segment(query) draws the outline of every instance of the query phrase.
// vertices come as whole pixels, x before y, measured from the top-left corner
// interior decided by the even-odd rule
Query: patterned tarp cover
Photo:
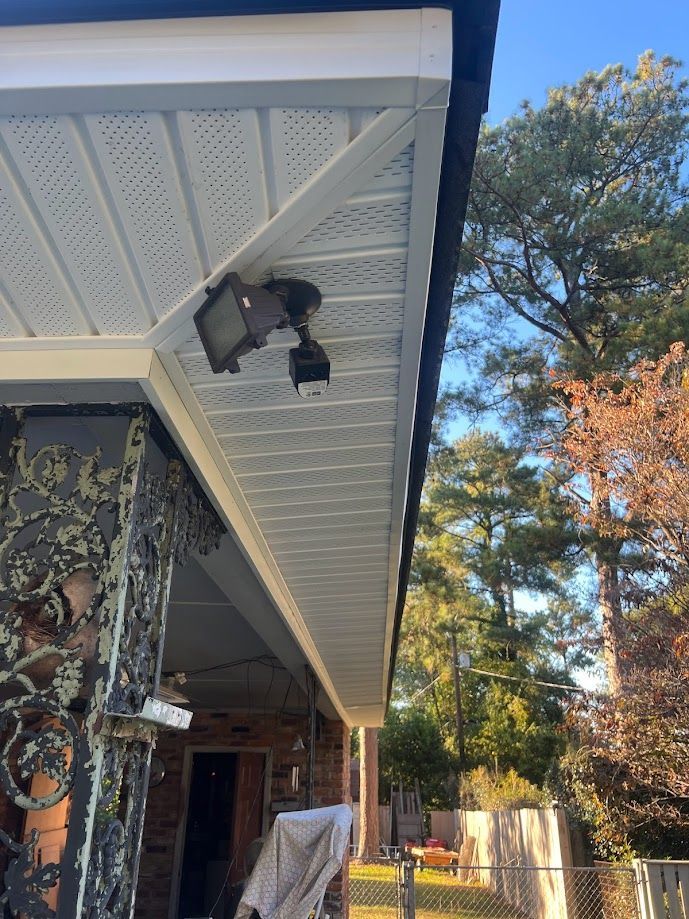
[[[341,867],[345,851],[348,844],[352,815],[351,808],[345,804],[318,809],[279,814],[271,830],[248,882],[235,915],[235,919],[248,919],[255,909],[262,919],[307,919],[311,911],[319,902],[328,883]]]

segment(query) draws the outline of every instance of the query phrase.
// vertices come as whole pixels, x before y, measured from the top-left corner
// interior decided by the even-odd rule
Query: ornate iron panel
[[[0,892],[0,911],[6,916],[105,919],[132,915],[154,727],[139,718],[146,697],[155,695],[159,683],[167,605],[173,562],[184,563],[194,548],[207,553],[218,544],[223,528],[190,475],[168,445],[152,435],[160,428],[148,406],[123,406],[105,409],[84,407],[80,421],[61,424],[54,410],[3,410],[0,438],[0,809],[6,794],[8,817],[17,816],[0,830],[0,848],[4,848],[4,871]],[[30,815],[67,801],[70,808],[64,853],[59,862],[43,862],[40,835]],[[49,902],[59,888],[56,911]],[[56,429],[64,439],[54,442]]]

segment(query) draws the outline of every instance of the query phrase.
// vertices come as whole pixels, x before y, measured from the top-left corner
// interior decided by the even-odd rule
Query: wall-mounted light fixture
[[[297,392],[304,398],[311,398],[326,392],[330,377],[330,363],[324,350],[310,335],[308,322],[321,306],[321,294],[315,286],[305,281],[293,279],[277,280],[262,287],[244,284],[238,274],[233,272],[225,275],[215,288],[206,288],[207,298],[194,316],[194,322],[213,373],[229,372],[236,373],[240,371],[239,358],[267,344],[267,337],[274,329],[295,328],[300,339],[299,346],[289,351],[289,372]]]

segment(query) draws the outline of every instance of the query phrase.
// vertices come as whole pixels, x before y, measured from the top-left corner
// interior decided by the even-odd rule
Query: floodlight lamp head
[[[226,370],[233,374],[239,372],[239,358],[267,344],[267,337],[274,329],[286,327],[289,323],[283,300],[263,287],[244,284],[237,273],[232,272],[225,275],[215,288],[206,288],[207,298],[194,315],[194,321],[208,360],[214,373],[220,373]]]
[[[321,294],[315,286],[307,282],[291,279],[275,281],[263,287],[245,284],[236,272],[225,274],[215,288],[206,288],[207,298],[194,315],[194,322],[213,373],[229,372],[236,373],[240,371],[239,358],[267,344],[267,336],[275,329],[282,329],[290,325],[299,331],[321,305]]]

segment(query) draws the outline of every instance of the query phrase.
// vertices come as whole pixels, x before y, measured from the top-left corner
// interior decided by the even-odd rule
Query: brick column
[[[351,804],[350,773],[350,730],[342,721],[328,720],[323,723],[319,738],[316,743],[315,792],[315,806],[325,806],[343,803]],[[333,919],[348,919],[349,911],[349,850],[347,847],[343,868],[328,886],[325,902],[325,912]]]

